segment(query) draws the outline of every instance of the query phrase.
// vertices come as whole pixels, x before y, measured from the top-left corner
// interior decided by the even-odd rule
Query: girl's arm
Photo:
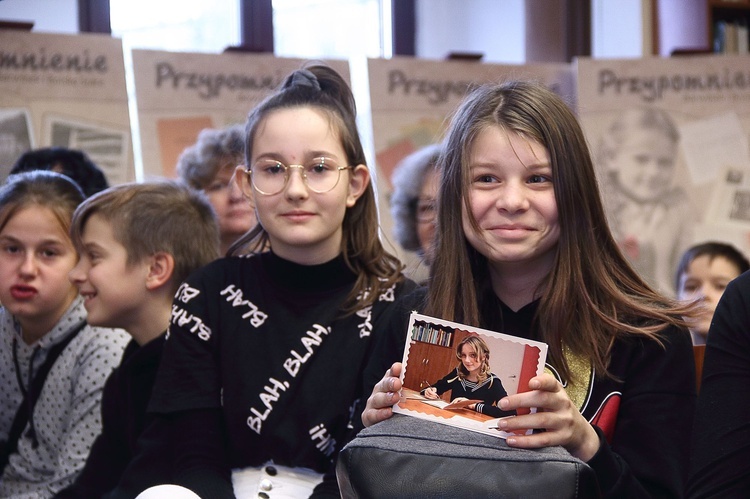
[[[119,363],[124,346],[128,338],[123,334],[110,330],[99,330],[80,350],[75,361],[76,367],[70,378],[71,387],[73,391],[68,416],[69,420],[64,433],[59,436],[60,447],[53,473],[43,482],[38,482],[39,490],[45,490],[47,494],[54,493],[70,485],[84,466],[92,445],[101,431],[101,400],[105,382],[112,369]],[[54,366],[48,377],[57,375]],[[63,361],[62,355],[57,362]],[[92,334],[84,329],[84,333]],[[67,348],[73,347],[72,343]]]
[[[450,386],[448,380],[456,376],[455,370],[449,371],[449,373],[439,380],[433,385],[429,387],[422,389],[422,393],[426,395],[428,389],[431,393],[435,393],[435,399],[450,389]]]
[[[615,375],[621,378],[620,391],[611,394],[619,407],[607,427],[612,432],[605,437],[604,429],[591,424],[577,411],[558,381],[548,374],[532,378],[529,385],[533,391],[507,397],[501,401],[502,409],[537,406],[540,410],[535,414],[522,415],[501,420],[498,425],[503,429],[545,428],[546,432],[511,437],[506,442],[512,446],[535,448],[550,445],[561,445],[574,455],[587,462],[595,472],[604,495],[614,497],[682,497],[687,476],[689,441],[695,407],[695,373],[691,342],[687,332],[673,328],[663,333],[664,349],[654,341],[643,339],[618,342],[613,350],[610,367]]]
[[[174,415],[170,418],[174,431],[175,467],[175,483],[193,491],[201,497],[220,499],[234,499],[234,493],[231,478],[231,470],[226,458],[227,453],[226,444],[227,438],[221,408],[185,411]],[[181,439],[181,435],[190,437]]]
[[[493,375],[494,379],[490,388],[479,397],[471,397],[474,398],[480,398],[484,400],[484,403],[477,403],[474,408],[475,411],[497,418],[509,416],[517,414],[514,410],[506,411],[501,409],[498,405],[500,400],[507,396],[507,393],[502,384],[499,378]]]

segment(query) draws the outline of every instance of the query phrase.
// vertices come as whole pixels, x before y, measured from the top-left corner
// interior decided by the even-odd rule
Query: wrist
[[[584,439],[576,449],[570,452],[572,455],[585,462],[590,461],[597,453],[601,445],[599,436],[591,425],[587,423],[587,429],[584,433]]]

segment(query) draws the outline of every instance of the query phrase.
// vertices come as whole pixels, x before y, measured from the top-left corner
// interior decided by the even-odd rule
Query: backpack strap
[[[60,342],[51,347],[45,360],[36,373],[16,413],[6,441],[1,443],[0,456],[0,472],[1,474],[9,460],[10,455],[16,452],[18,443],[24,429],[27,425],[43,387],[47,376],[52,367],[60,355],[68,345],[88,323],[84,320]],[[32,427],[30,431],[32,438],[37,440]]]

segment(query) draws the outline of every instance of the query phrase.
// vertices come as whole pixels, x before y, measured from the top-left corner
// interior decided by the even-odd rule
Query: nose
[[[84,263],[83,259],[80,259],[76,265],[69,271],[68,276],[69,281],[74,284],[79,284],[85,280],[85,276]]]
[[[20,274],[26,276],[33,276],[37,274],[38,267],[37,262],[35,256],[32,252],[27,252],[24,257],[19,270]]]
[[[285,189],[286,196],[291,199],[305,198],[310,194],[304,178],[304,167],[296,165],[289,166],[288,175],[289,175]],[[295,171],[298,173],[295,176]]]
[[[498,198],[496,204],[499,210],[511,213],[522,212],[528,209],[528,198],[526,190],[523,185],[517,182],[508,182],[499,192]]]

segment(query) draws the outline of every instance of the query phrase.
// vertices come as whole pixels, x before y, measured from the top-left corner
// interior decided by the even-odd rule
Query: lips
[[[296,222],[301,222],[306,221],[313,217],[315,213],[303,211],[292,211],[281,214],[285,219]]]
[[[79,291],[79,293],[84,299],[84,305],[87,303],[96,296],[96,292],[85,292]]]
[[[10,292],[12,297],[17,300],[28,300],[36,296],[38,292],[34,287],[25,285],[15,285],[10,288]]]
[[[536,230],[529,226],[518,224],[502,224],[500,225],[496,225],[489,228],[489,232],[493,233],[501,237],[508,238],[519,238],[526,237],[528,233]]]

